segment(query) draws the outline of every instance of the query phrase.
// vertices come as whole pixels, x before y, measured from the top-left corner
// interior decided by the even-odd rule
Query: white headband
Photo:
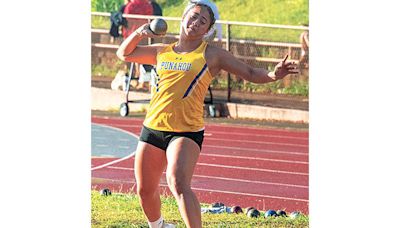
[[[200,4],[208,6],[212,11],[214,15],[214,19],[217,20],[219,19],[219,15],[218,10],[215,4],[207,0],[189,0],[188,4],[185,9],[183,15],[184,15],[192,8],[197,4]],[[209,30],[203,37],[204,40],[211,40],[214,38],[215,34],[216,26],[215,28],[215,23],[214,23]]]

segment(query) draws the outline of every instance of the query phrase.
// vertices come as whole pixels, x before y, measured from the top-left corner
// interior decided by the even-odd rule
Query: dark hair
[[[184,16],[186,16],[186,15],[189,11],[191,9],[197,6],[204,7],[206,8],[210,16],[211,21],[210,24],[209,28],[207,29],[209,29],[214,25],[215,21],[216,21],[215,16],[212,10],[208,5],[197,3],[192,2],[194,5],[189,9],[185,12]]]

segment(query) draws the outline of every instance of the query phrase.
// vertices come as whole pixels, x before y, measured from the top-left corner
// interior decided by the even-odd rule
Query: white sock
[[[148,223],[150,227],[151,228],[162,228],[163,222],[164,221],[162,215],[159,219],[153,222],[148,221]]]

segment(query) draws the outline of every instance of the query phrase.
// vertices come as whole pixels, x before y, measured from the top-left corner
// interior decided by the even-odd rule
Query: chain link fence
[[[216,38],[210,43],[230,51],[233,55],[251,66],[273,70],[274,66],[283,59],[286,54],[289,54],[289,59],[298,62],[301,56],[304,51],[300,42],[300,37],[303,32],[308,32],[308,27],[304,26],[293,26],[223,21],[216,21],[222,25],[222,41]],[[265,93],[286,94],[308,96],[308,63],[306,64],[301,64],[301,74],[287,77],[282,80],[276,82],[265,84],[256,84],[245,81],[238,77],[222,71],[212,82],[211,86],[216,95],[223,97],[229,102],[232,98],[232,94],[239,93],[267,94]],[[110,13],[106,13],[92,12],[92,75],[99,75],[114,76],[119,69],[126,69],[126,64],[120,61],[115,54],[115,53],[123,38],[114,38],[109,35],[110,21]],[[168,22],[168,33],[164,37],[151,40],[142,41],[149,44],[155,42],[170,43],[178,41],[181,18],[167,17],[161,17]],[[127,18],[138,18],[150,20],[156,18],[155,16],[133,15],[123,15]]]

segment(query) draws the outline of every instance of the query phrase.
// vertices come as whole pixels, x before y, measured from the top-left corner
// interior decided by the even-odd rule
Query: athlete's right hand
[[[143,38],[159,38],[163,36],[164,35],[157,35],[151,31],[150,27],[150,23],[145,23],[147,24],[144,24],[137,29],[136,29],[135,33],[136,33]]]

